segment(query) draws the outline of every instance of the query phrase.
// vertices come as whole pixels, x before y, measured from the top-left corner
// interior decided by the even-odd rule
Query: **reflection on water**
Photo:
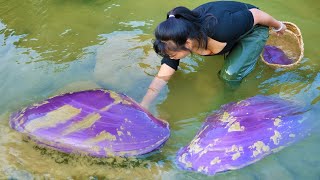
[[[305,45],[305,57],[299,67],[290,71],[274,70],[259,62],[255,70],[245,79],[240,88],[234,91],[229,91],[224,88],[217,75],[223,63],[222,56],[209,57],[190,56],[181,62],[181,69],[175,74],[152,107],[150,111],[171,123],[171,137],[161,150],[145,156],[130,159],[122,158],[97,158],[65,154],[38,146],[11,129],[8,124],[10,113],[28,105],[58,94],[86,89],[105,88],[124,93],[139,102],[160,65],[160,59],[152,49],[153,30],[160,21],[164,20],[166,12],[176,5],[184,5],[194,7],[205,1],[166,1],[142,0],[138,1],[120,0],[82,0],[78,1],[48,0],[34,1],[0,0],[0,92],[1,96],[0,107],[0,179],[12,178],[21,179],[48,178],[65,179],[130,179],[134,177],[138,179],[211,179],[205,175],[179,170],[175,164],[175,153],[192,139],[208,113],[231,101],[236,101],[260,94],[277,94],[283,97],[319,107],[320,97],[319,51],[316,36],[320,25],[316,23],[319,14],[312,1],[302,1],[294,0],[289,4],[276,1],[260,2],[249,0],[245,2],[253,3],[280,18],[293,22],[299,26],[303,34]],[[214,179],[317,179],[320,175],[318,150],[319,148],[320,134],[315,131],[306,139],[243,169],[217,174]],[[315,112],[313,119],[319,117]],[[282,11],[290,7],[291,11]]]

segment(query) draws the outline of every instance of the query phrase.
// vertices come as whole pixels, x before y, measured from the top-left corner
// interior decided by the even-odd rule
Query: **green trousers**
[[[259,56],[262,51],[269,36],[269,31],[268,27],[264,26],[256,25],[251,31],[241,37],[237,43],[232,49],[226,57],[222,68],[219,73],[219,77],[226,83],[232,86],[236,86],[240,84],[243,78],[249,74],[254,68]]]

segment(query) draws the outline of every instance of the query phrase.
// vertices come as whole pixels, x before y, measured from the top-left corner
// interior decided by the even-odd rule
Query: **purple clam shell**
[[[277,47],[268,45],[267,44],[264,48],[263,55],[264,60],[268,62],[269,63],[273,64],[288,65],[293,63],[293,60],[289,59],[282,50]]]
[[[162,120],[156,118],[145,110],[137,103],[127,96],[110,91],[104,90],[89,90],[79,92],[69,93],[53,97],[41,103],[26,108],[18,112],[12,114],[10,118],[10,126],[14,129],[27,135],[37,142],[63,152],[70,153],[82,153],[94,156],[102,157],[113,156],[133,156],[147,153],[159,148],[166,142],[170,135],[169,124]]]
[[[178,151],[176,158],[176,162],[179,167],[186,170],[195,171],[210,175],[214,175],[215,173],[230,170],[238,169],[253,163],[274,152],[276,152],[306,136],[310,131],[312,126],[305,116],[307,112],[305,107],[294,103],[290,101],[275,97],[258,95],[236,103],[235,102],[224,105],[217,111],[207,117],[203,125],[194,138],[189,144]]]

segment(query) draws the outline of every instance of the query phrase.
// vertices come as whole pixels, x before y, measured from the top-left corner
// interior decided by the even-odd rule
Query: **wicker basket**
[[[300,29],[294,24],[290,22],[282,22],[286,25],[287,29],[283,35],[279,36],[272,30],[270,28],[269,33],[269,37],[266,43],[266,45],[276,46],[276,47],[281,49],[293,62],[292,64],[282,65],[284,64],[275,64],[267,62],[263,57],[263,50],[260,55],[263,62],[271,67],[275,69],[277,68],[281,68],[290,69],[296,67],[301,60],[303,56],[304,52],[304,45],[303,40]]]

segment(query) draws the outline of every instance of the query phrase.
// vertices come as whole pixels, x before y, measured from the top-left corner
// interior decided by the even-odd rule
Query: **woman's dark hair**
[[[211,14],[207,14],[202,11],[192,11],[185,7],[180,6],[173,9],[167,13],[167,19],[158,25],[155,30],[155,39],[153,43],[153,47],[156,53],[164,57],[168,57],[167,50],[174,51],[184,50],[191,51],[185,47],[186,39],[193,39],[197,40],[199,44],[199,48],[207,48],[207,40],[208,40],[206,28],[209,26],[212,27],[216,24],[216,18]],[[205,23],[208,26],[204,26]]]

